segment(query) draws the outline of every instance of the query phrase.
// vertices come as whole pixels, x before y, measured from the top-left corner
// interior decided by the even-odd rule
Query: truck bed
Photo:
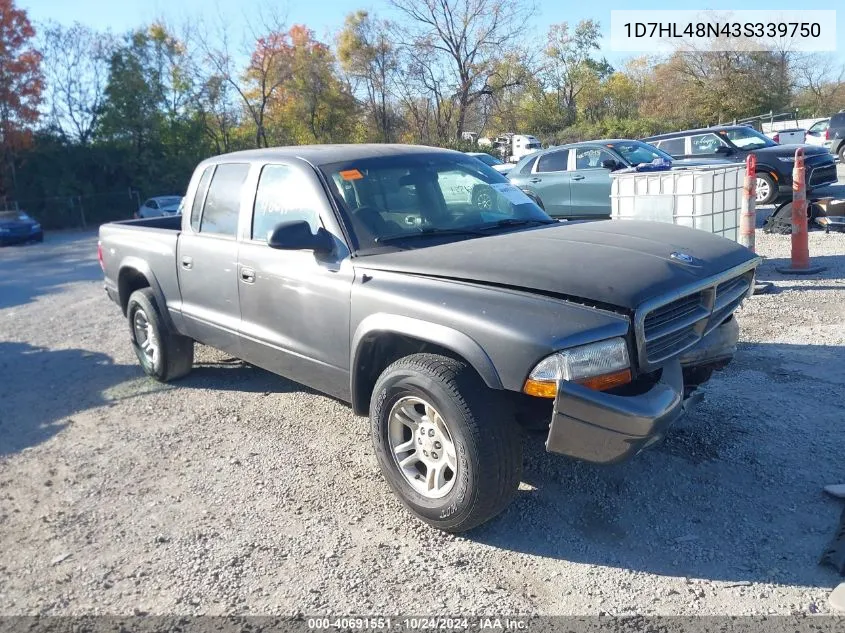
[[[121,270],[128,268],[142,271],[162,304],[171,307],[171,303],[181,301],[176,260],[178,241],[181,230],[182,216],[170,216],[112,222],[101,225],[99,234],[105,275],[105,284],[110,297],[125,304],[129,290],[121,284]]]

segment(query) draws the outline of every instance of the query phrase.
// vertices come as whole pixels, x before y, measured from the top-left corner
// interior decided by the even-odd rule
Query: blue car
[[[41,225],[24,211],[0,211],[0,245],[5,245],[35,241],[39,242],[43,241],[43,231]]]

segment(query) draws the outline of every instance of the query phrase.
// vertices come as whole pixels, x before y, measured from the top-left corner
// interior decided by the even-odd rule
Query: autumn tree
[[[390,34],[391,26],[388,22],[371,17],[366,11],[358,11],[347,16],[344,25],[337,38],[337,56],[342,68],[353,81],[353,89],[358,88],[362,95],[370,125],[375,131],[375,138],[380,141],[389,142],[393,140],[394,117],[391,105],[391,98],[396,86],[396,75],[399,70],[399,56]]]
[[[405,42],[410,56],[409,71],[428,92],[426,96],[433,99],[439,125],[448,120],[451,125],[450,137],[460,139],[465,129],[469,110],[484,96],[491,93],[491,76],[501,56],[517,47],[524,32],[525,22],[533,12],[533,7],[522,0],[390,0],[393,6],[405,20],[399,27],[398,40]]]
[[[30,128],[38,119],[38,108],[42,92],[41,53],[31,46],[35,32],[24,10],[17,9],[11,0],[0,0],[0,156],[3,168],[0,172],[0,196],[6,195],[10,188],[15,186],[15,170],[14,159],[17,152],[30,143]],[[12,182],[7,182],[3,175],[8,170]]]

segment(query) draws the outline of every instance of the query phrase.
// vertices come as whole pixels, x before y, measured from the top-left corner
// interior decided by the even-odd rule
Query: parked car
[[[467,155],[472,156],[480,160],[500,173],[507,175],[515,165],[511,163],[504,163],[503,161],[496,157],[486,153],[472,152],[466,152]]]
[[[370,415],[370,434],[383,476],[405,505],[425,523],[458,533],[485,522],[503,509],[518,489],[523,461],[519,422],[548,428],[547,450],[591,462],[611,463],[630,458],[659,439],[690,403],[685,397],[733,356],[739,331],[733,314],[750,290],[759,257],[734,242],[701,231],[653,222],[557,223],[496,171],[460,152],[402,145],[354,145],[280,148],[233,153],[201,162],[190,181],[183,217],[165,217],[104,224],[100,229],[99,255],[107,293],[127,317],[130,341],[145,373],[160,381],[175,380],[191,371],[195,340],[350,403],[356,415]],[[497,196],[492,210],[464,202],[447,203],[441,175],[460,172]],[[349,455],[362,454],[364,437],[350,437]]]
[[[180,204],[182,201],[182,196],[159,196],[148,199],[142,204],[135,217],[144,218],[160,217],[170,215],[175,215],[179,212]]]
[[[807,169],[807,191],[835,183],[837,176],[834,160],[825,149],[809,145],[797,146],[782,146],[750,127],[737,125],[733,126],[721,126],[676,132],[642,139],[677,158],[727,158],[735,162],[745,162],[746,157],[753,152],[757,158],[756,200],[758,204],[770,204],[784,196],[792,196],[792,171],[794,164],[794,155],[798,146],[805,149],[805,162]]]
[[[825,147],[830,149],[831,143],[829,128],[830,126],[830,119],[824,119],[815,123],[807,130],[806,143],[812,145]]]
[[[5,245],[35,241],[39,242],[43,241],[43,231],[40,223],[31,217],[24,211],[0,211],[0,245]]]
[[[509,172],[508,178],[554,218],[579,219],[609,218],[611,213],[611,184],[610,173],[616,170],[659,161],[671,164],[676,167],[725,162],[721,160],[694,160],[676,161],[666,153],[650,145],[636,140],[610,139],[584,142],[550,148],[524,158]]]
[[[806,130],[802,128],[792,128],[790,129],[774,130],[764,135],[770,138],[776,143],[782,145],[798,145],[806,143]]]
[[[827,136],[830,143],[829,149],[832,154],[838,156],[840,163],[845,164],[845,111],[841,111],[831,117]]]

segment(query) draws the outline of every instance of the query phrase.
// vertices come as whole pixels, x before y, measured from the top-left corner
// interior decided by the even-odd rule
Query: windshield
[[[426,153],[364,159],[322,166],[321,170],[333,187],[335,195],[345,212],[359,252],[388,246],[396,248],[417,248],[447,241],[477,237],[515,228],[553,222],[527,195],[490,167],[470,156]]]
[[[623,157],[625,161],[633,166],[652,162],[657,159],[663,160],[671,162],[673,160],[671,156],[665,152],[653,146],[643,142],[637,141],[626,141],[608,145]]]
[[[22,211],[0,211],[0,221],[25,221],[30,219],[26,213]]]
[[[776,143],[764,135],[749,127],[743,127],[718,132],[725,137],[738,148],[750,150],[777,146]]]
[[[481,153],[483,154],[473,154],[474,157],[480,160],[489,166],[497,165],[502,164],[502,161],[491,155]]]

